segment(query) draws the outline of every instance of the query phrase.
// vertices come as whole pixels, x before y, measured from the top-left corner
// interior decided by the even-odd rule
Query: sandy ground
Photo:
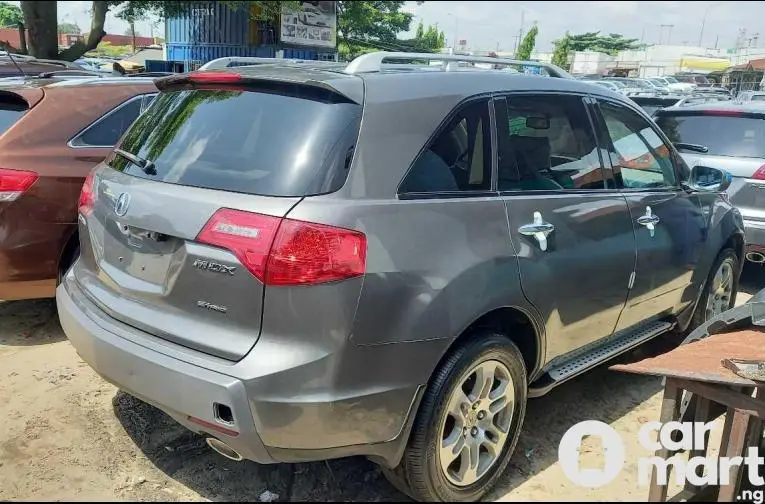
[[[403,501],[408,500],[391,488],[374,464],[360,458],[306,464],[261,466],[254,463],[229,461],[211,451],[199,437],[180,427],[161,412],[122,393],[100,379],[77,356],[60,329],[53,301],[0,303],[0,457],[0,500],[202,500],[225,501],[257,500],[267,491],[278,496],[279,501],[308,500],[333,501]],[[596,419],[611,424],[624,438],[628,461],[649,453],[638,444],[637,431],[646,422],[658,419],[662,385],[659,379],[615,373],[602,366],[530,403],[521,440],[503,481],[490,499],[502,501],[645,501],[648,488],[638,484],[638,468],[629,462],[614,482],[595,491],[579,487],[567,479],[558,465],[558,443],[567,429],[579,421]],[[765,267],[746,267],[738,304],[765,285]],[[581,460],[584,467],[603,467],[599,448],[585,443]]]

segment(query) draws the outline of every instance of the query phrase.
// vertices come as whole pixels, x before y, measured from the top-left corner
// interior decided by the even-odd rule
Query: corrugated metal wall
[[[217,58],[234,56],[255,57],[275,57],[275,46],[231,46],[215,45],[167,44],[167,59],[173,61],[188,61],[192,60],[206,62],[210,61]]]
[[[166,39],[166,44],[210,44],[244,46],[250,44],[249,30],[250,26],[248,12],[244,10],[233,10],[218,2],[201,2],[193,4],[185,15],[167,20]]]
[[[196,2],[191,4],[186,14],[166,21],[166,60],[184,62],[191,64],[204,63],[220,57],[238,56],[251,57],[275,57],[278,48],[275,30],[266,28],[265,24],[253,20],[251,13],[243,9],[231,9],[219,2]],[[324,49],[320,52],[312,48],[284,48],[283,58],[309,59],[332,59],[334,51]]]

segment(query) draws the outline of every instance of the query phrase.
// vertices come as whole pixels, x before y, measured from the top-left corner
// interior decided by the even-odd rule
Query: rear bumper
[[[397,358],[396,353],[417,351],[406,344],[382,345],[374,349],[356,347],[330,355],[302,357],[286,342],[274,350],[262,336],[258,346],[259,352],[252,352],[240,362],[232,363],[179,348],[111,319],[83,295],[70,272],[56,291],[59,316],[64,331],[82,359],[107,381],[165,412],[183,426],[195,432],[220,439],[247,459],[260,463],[295,462],[364,455],[394,467],[400,460],[424,385],[402,383],[395,366],[385,366],[392,378],[371,385],[358,376],[345,377],[343,359],[352,359],[351,367],[364,369],[362,362],[384,362]],[[215,416],[214,403],[230,407],[234,422],[225,423]]]
[[[747,252],[752,251],[759,251],[765,253],[765,222],[748,220],[744,219],[744,225],[746,237],[746,246]]]

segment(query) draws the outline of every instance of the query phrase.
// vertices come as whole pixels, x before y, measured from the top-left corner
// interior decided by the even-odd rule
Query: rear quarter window
[[[24,115],[29,109],[27,102],[22,98],[14,93],[0,92],[0,135],[4,133]]]
[[[708,155],[740,157],[765,158],[765,116],[761,117],[710,115],[697,114],[693,115],[683,114],[676,115],[663,113],[659,113],[655,121],[673,143],[687,143],[708,146]]]
[[[175,184],[268,196],[304,196],[332,192],[339,189],[345,181],[356,142],[361,115],[361,107],[332,93],[294,86],[280,91],[221,90],[179,90],[160,93],[145,113],[141,115],[121,140],[120,148],[154,163],[155,172],[148,174],[121,156],[113,156],[109,163],[113,168],[135,176]]]

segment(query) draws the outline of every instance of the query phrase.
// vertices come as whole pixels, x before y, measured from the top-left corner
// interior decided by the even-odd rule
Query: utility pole
[[[516,47],[516,52],[518,48],[519,48],[523,38],[523,34],[525,15],[525,10],[522,10],[521,17],[520,27],[518,37],[518,41]]]
[[[135,25],[134,21],[131,20],[130,24],[130,28],[132,40],[132,48],[134,54],[136,51],[136,42]]]

